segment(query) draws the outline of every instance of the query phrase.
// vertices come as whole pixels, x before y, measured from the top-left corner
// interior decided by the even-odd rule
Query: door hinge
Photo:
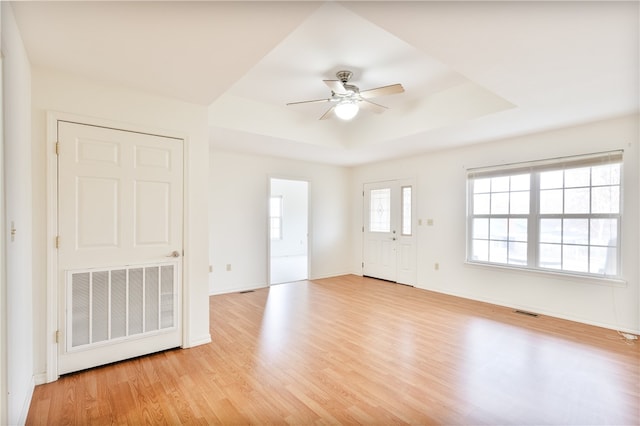
[[[364,232],[364,226],[362,226],[362,232]]]
[[[60,339],[60,334],[61,334],[60,330],[56,330],[55,335],[55,343],[59,343]]]
[[[59,155],[60,144],[61,143],[57,142],[55,144],[55,154],[58,155]]]
[[[364,262],[362,262],[362,268],[364,268]]]
[[[56,236],[55,239],[55,247],[56,249],[60,247],[60,236]]]

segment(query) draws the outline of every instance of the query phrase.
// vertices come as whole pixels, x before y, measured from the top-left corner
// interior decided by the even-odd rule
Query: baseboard
[[[212,339],[210,334],[205,334],[207,335],[204,335],[194,339],[190,339],[187,346],[183,346],[183,348],[190,348],[206,344],[211,343]]]
[[[217,290],[210,290],[209,295],[210,296],[242,292],[245,291],[255,290],[268,287],[268,285],[264,284],[257,284],[255,285],[251,285],[234,288],[228,288]]]
[[[41,373],[34,375],[34,380],[35,386],[36,386],[47,383],[47,377],[46,373]]]
[[[35,387],[35,378],[36,377],[32,376],[29,387],[28,392],[23,403],[18,422],[18,424],[22,425],[26,424],[26,422],[34,391]]]
[[[443,290],[423,287],[416,287],[416,288],[470,300],[486,303],[511,309],[515,309],[533,312],[541,315],[566,320],[573,322],[594,326],[602,328],[629,333],[636,335],[640,335],[640,330],[625,327],[621,328],[614,324],[612,324],[589,320],[559,313],[536,308],[537,307],[503,303],[505,302],[481,298],[474,298],[453,292],[441,291]]]
[[[348,275],[357,275],[350,272],[344,272],[340,273],[335,273],[323,275],[315,275],[312,277],[308,279],[310,280],[317,280],[331,278]]]

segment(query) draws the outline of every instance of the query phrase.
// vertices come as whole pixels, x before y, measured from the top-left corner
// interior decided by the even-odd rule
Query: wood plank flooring
[[[544,317],[533,318],[514,313],[509,309],[362,277],[347,276],[285,284],[250,292],[210,297],[212,343],[191,349],[173,350],[65,376],[53,383],[36,387],[26,424],[132,424],[356,424],[591,425],[635,425],[640,423],[640,346],[623,340],[615,331]]]

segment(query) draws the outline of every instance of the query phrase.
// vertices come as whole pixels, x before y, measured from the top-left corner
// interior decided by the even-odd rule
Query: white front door
[[[181,310],[181,276],[183,241],[183,140],[62,121],[58,121],[58,280],[59,310],[58,375],[174,347],[180,346],[182,341]]]
[[[363,193],[364,197],[363,256],[363,275],[415,286],[416,278],[416,251],[414,218],[415,204],[415,197],[414,184],[409,180],[396,180],[392,181],[365,184]]]

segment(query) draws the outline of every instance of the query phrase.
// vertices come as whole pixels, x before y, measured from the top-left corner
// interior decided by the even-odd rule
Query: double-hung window
[[[621,194],[622,150],[583,156],[468,170],[467,258],[469,262],[614,278],[620,277]]]
[[[282,240],[282,220],[283,200],[282,196],[271,196],[270,199],[270,236],[271,240]]]

